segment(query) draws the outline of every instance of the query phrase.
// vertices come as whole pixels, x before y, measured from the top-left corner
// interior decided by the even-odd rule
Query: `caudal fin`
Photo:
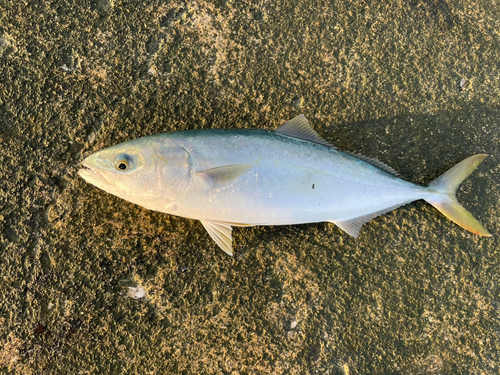
[[[460,226],[473,233],[482,236],[491,236],[491,234],[458,202],[455,195],[458,187],[464,179],[468,177],[488,155],[484,154],[479,154],[467,158],[450,169],[429,184],[430,189],[441,194],[427,198],[426,201],[432,205],[447,217]]]

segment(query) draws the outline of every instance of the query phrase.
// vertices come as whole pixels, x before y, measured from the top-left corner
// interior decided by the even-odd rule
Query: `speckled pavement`
[[[493,1],[400,0],[396,1],[247,1],[143,1],[121,0],[70,1],[0,0],[0,374],[498,374],[500,370],[500,227],[498,222],[500,191],[500,3]],[[492,238],[480,238],[458,227],[425,202],[415,202],[368,222],[355,240],[330,223],[277,227],[236,228],[233,259],[218,249],[199,222],[148,211],[90,186],[75,174],[83,157],[102,148],[141,136],[168,131],[207,128],[274,128],[303,112],[317,131],[340,148],[376,158],[397,169],[407,180],[424,185],[467,156],[479,153],[490,155],[459,189],[458,199],[494,234]]]

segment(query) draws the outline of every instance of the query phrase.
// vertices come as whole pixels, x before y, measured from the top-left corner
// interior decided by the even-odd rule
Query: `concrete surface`
[[[52,1],[0,0],[0,374],[498,374],[500,370],[499,184],[500,160],[500,3],[496,1],[407,0],[387,1],[262,0],[258,1],[134,1],[130,0]],[[198,222],[144,210],[86,184],[76,175],[81,159],[94,151],[130,139],[159,132],[203,128],[273,128],[303,112],[319,133],[342,149],[361,153],[388,163],[413,182],[426,184],[457,162],[478,152],[491,155],[460,188],[459,199],[493,234],[493,238],[479,238],[454,225],[428,204],[418,201],[365,224],[358,239],[353,239],[329,223],[282,227],[236,228],[234,259],[220,251]]]

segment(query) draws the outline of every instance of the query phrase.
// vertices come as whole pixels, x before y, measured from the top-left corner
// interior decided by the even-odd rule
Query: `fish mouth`
[[[104,185],[114,185],[117,177],[116,173],[106,170],[100,168],[90,163],[85,158],[81,163],[84,168],[78,170],[77,174],[87,182],[97,186],[104,189]]]
[[[89,179],[96,174],[96,172],[91,164],[90,164],[85,160],[84,159],[81,163],[84,168],[78,170],[77,174],[85,180],[88,181],[88,179]]]

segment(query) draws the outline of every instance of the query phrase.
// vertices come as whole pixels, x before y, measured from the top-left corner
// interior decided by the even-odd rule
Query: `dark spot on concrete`
[[[19,242],[20,239],[16,228],[12,226],[10,226],[5,229],[5,234],[8,240],[12,242]]]

